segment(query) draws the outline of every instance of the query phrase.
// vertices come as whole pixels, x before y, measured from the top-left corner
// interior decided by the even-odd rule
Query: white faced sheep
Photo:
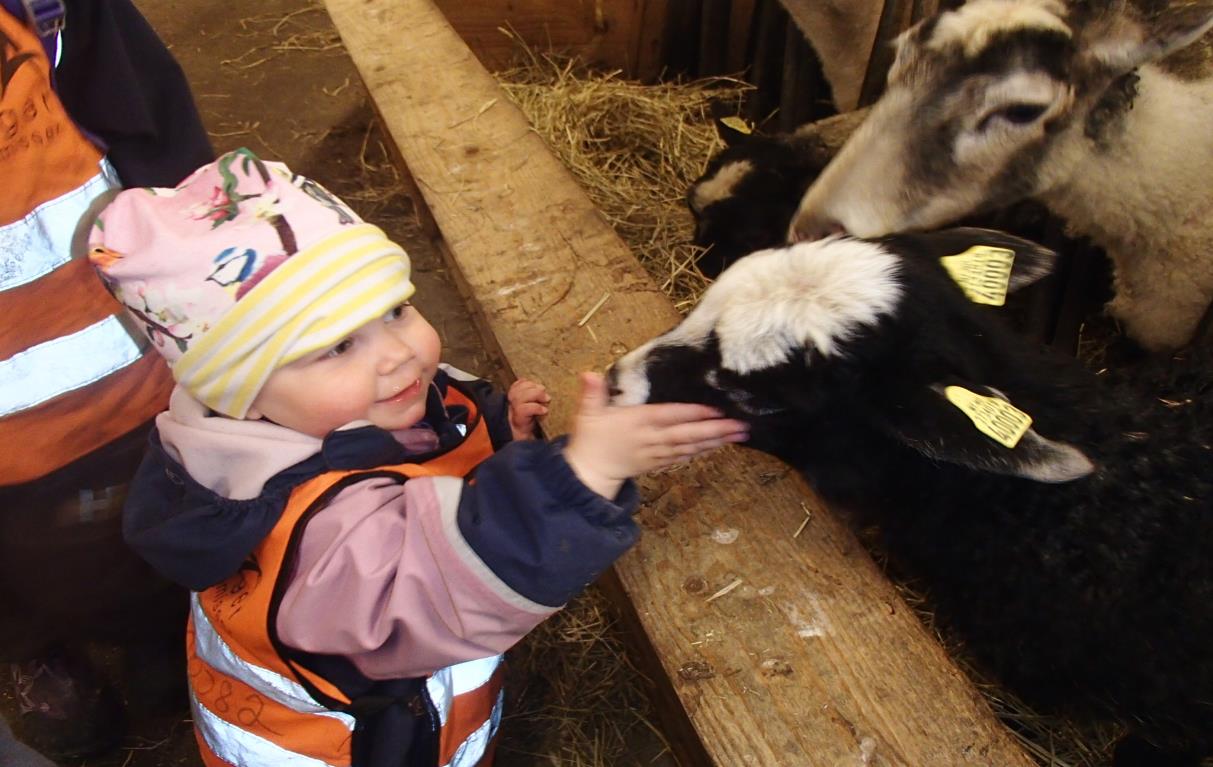
[[[878,524],[888,557],[924,585],[937,616],[1008,686],[1039,706],[1057,706],[1115,718],[1135,733],[1118,748],[1116,765],[1192,765],[1213,751],[1213,435],[1213,365],[1208,348],[1188,350],[1185,364],[1135,374],[1145,382],[1106,379],[1005,329],[993,308],[970,302],[939,259],[981,245],[1013,250],[1012,291],[1048,272],[1053,254],[1018,238],[983,230],[961,229],[865,241],[839,237],[751,254],[721,274],[681,325],[620,358],[608,376],[616,404],[668,401],[706,402],[752,424],[751,445],[775,454],[801,470],[829,503]]]
[[[842,150],[805,194],[789,232],[793,242],[843,231],[863,238],[940,226],[975,211],[1033,196],[1107,251],[1115,270],[1115,296],[1108,308],[1131,337],[1150,350],[1176,349],[1188,340],[1213,296],[1213,81],[1204,34],[1213,26],[1213,3],[1152,0],[972,0],[960,8],[926,19],[900,36],[886,91]]]

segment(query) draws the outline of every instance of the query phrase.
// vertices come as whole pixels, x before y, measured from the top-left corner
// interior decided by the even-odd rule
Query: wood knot
[[[715,674],[714,670],[710,664],[704,661],[690,661],[681,665],[678,670],[679,677],[687,681],[699,681],[714,678]]]

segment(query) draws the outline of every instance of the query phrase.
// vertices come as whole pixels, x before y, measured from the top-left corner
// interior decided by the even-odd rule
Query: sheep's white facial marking
[[[773,367],[811,350],[822,357],[841,353],[844,342],[864,326],[875,325],[881,318],[894,312],[903,292],[899,279],[900,258],[873,243],[835,236],[822,241],[753,253],[730,266],[705,292],[697,306],[678,327],[622,356],[613,366],[612,380],[617,392],[611,401],[618,406],[646,403],[653,389],[649,376],[650,360],[668,350],[705,350],[714,337],[720,355],[718,368],[742,375]],[[740,410],[757,416],[775,411],[770,406],[755,402],[742,393],[725,393]],[[717,370],[708,369],[701,384],[711,390],[722,391]]]
[[[898,258],[874,244],[850,239],[832,238],[753,254],[735,263],[706,291],[700,303],[681,325],[658,340],[657,344],[701,347],[714,332],[718,341],[722,368],[741,374],[771,368],[811,348],[825,357],[838,352],[841,344],[863,326],[876,324],[880,317],[893,311],[902,293],[897,277]]]
[[[732,196],[735,188],[740,181],[753,171],[754,165],[746,159],[727,163],[720,168],[712,177],[701,182],[692,189],[689,204],[696,213],[701,213],[714,203]]]
[[[1063,20],[1066,14],[1065,5],[1057,0],[975,0],[952,12],[941,15],[939,21],[926,45],[930,49],[939,50],[959,44],[967,58],[974,58],[983,51],[995,35],[1020,29],[1051,30],[1071,37],[1071,29]]]

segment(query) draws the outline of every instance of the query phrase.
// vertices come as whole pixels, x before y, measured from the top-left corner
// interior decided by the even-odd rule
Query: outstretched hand
[[[679,403],[611,406],[603,376],[585,372],[581,377],[581,394],[570,439],[564,450],[565,458],[584,485],[607,498],[614,498],[625,480],[643,473],[688,460],[704,452],[729,443],[741,442],[748,438],[748,425],[741,421],[723,418],[720,412],[706,405]]]
[[[510,426],[514,440],[529,440],[535,438],[535,427],[538,418],[547,414],[551,398],[542,384],[526,379],[519,379],[510,386],[507,395]]]

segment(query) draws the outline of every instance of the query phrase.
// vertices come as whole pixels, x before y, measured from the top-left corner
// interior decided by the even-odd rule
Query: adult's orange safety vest
[[[420,476],[464,476],[493,453],[489,432],[472,399],[452,385],[447,390],[446,404],[468,406],[470,431],[456,447],[424,463],[408,463],[364,471],[331,471],[295,487],[277,524],[236,575],[204,591],[193,593],[187,646],[191,696],[196,736],[207,767],[241,767],[257,765],[291,765],[295,767],[353,767],[352,745],[359,701],[349,691],[283,652],[274,640],[273,621],[286,586],[282,570],[313,512],[323,508],[342,487],[372,477],[396,477],[402,482]],[[424,687],[438,719],[438,759],[432,767],[466,767],[489,765],[502,706],[503,657],[495,656],[446,667],[426,678]]]
[[[168,368],[158,355],[145,353],[149,344],[137,330],[127,330],[120,305],[109,295],[86,258],[72,258],[72,239],[83,214],[100,194],[119,185],[113,168],[73,123],[51,85],[51,63],[38,36],[22,21],[0,8],[0,202],[0,424],[0,443],[10,447],[0,454],[0,485],[19,484],[40,478],[127,433],[166,408],[172,384]]]

